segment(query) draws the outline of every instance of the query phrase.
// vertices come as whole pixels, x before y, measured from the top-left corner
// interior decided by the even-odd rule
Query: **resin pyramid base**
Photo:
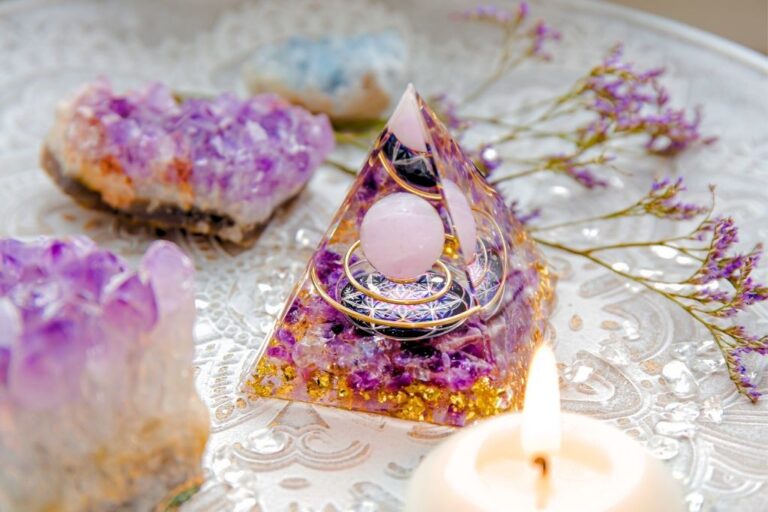
[[[475,419],[521,408],[528,363],[545,330],[552,287],[550,277],[535,248],[520,227],[517,239],[522,241],[514,254],[519,268],[508,278],[508,285],[515,288],[514,298],[490,320],[481,325],[470,320],[451,332],[428,340],[405,342],[364,332],[315,293],[309,282],[295,297],[285,316],[284,323],[274,334],[247,384],[248,391],[260,396],[302,401],[360,411],[384,414],[403,419],[461,426]]]

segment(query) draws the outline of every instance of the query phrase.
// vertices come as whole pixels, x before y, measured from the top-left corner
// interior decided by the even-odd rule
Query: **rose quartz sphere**
[[[464,193],[454,181],[443,179],[442,184],[450,213],[454,224],[454,229],[458,237],[464,259],[468,263],[473,260],[475,252],[477,240],[477,231],[476,224],[472,210],[468,201]]]
[[[364,216],[360,229],[360,237],[362,250],[369,263],[386,277],[391,279],[404,280],[417,278],[430,269],[443,252],[445,235],[443,223],[436,209],[425,200],[411,193],[393,193],[374,203]]]

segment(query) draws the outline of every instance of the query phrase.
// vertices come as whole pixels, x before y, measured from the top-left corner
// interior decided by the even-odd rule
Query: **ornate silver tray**
[[[404,31],[412,48],[412,79],[424,93],[467,91],[469,78],[481,75],[490,64],[478,56],[494,47],[492,37],[468,25],[460,30],[445,21],[450,11],[466,6],[460,1],[388,2],[330,0],[141,2],[76,1],[21,1],[0,2],[0,233],[4,235],[83,233],[128,257],[142,253],[152,238],[145,231],[123,227],[104,214],[82,210],[53,186],[38,166],[38,151],[57,100],[85,81],[105,73],[121,88],[160,79],[181,90],[242,90],[237,69],[243,58],[258,44],[296,33],[356,32],[386,26]],[[331,167],[321,169],[300,198],[278,214],[251,249],[238,251],[203,237],[168,235],[194,257],[198,268],[197,384],[211,411],[212,433],[205,462],[207,481],[186,508],[193,510],[396,512],[400,508],[408,475],[428,450],[450,433],[451,429],[274,400],[248,400],[238,392],[241,375],[263,340],[351,180]],[[558,305],[551,322],[562,367],[564,408],[615,423],[666,462],[685,487],[691,511],[768,511],[768,401],[753,406],[737,394],[722,369],[721,357],[702,329],[670,305],[579,259],[549,251],[548,259],[559,274]],[[666,81],[678,103],[705,106],[704,130],[721,138],[715,146],[670,162],[640,160],[633,175],[623,176],[610,191],[579,200],[586,192],[543,177],[516,184],[505,191],[526,205],[543,207],[548,219],[590,212],[611,203],[621,204],[646,186],[651,176],[685,174],[691,191],[703,191],[707,183],[718,184],[721,210],[730,212],[744,225],[744,244],[768,239],[768,101],[768,65],[765,58],[715,37],[672,22],[599,3],[558,0],[532,6],[533,13],[560,28],[567,43],[556,48],[554,63],[525,65],[505,81],[506,95],[488,95],[486,107],[552,96],[600,58],[611,45],[622,40],[631,59],[644,66],[664,64],[668,70]],[[652,222],[623,221],[606,229],[571,233],[566,236],[613,240],[629,228],[643,235],[670,227]],[[355,156],[339,154],[357,168]],[[757,323],[768,325],[765,310]],[[568,199],[568,213],[557,208]]]

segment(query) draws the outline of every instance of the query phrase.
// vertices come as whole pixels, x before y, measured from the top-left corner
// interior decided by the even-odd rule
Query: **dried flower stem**
[[[476,100],[480,97],[491,87],[497,82],[509,71],[525,61],[526,55],[519,56],[515,60],[510,59],[511,47],[516,38],[510,37],[510,34],[505,37],[504,49],[499,58],[499,62],[494,72],[482,83],[466,96],[463,99],[460,104],[462,106]]]
[[[461,107],[479,98],[510,71],[529,58],[548,60],[552,57],[544,49],[546,42],[560,40],[560,34],[543,22],[528,23],[529,5],[525,2],[521,2],[515,10],[511,10],[490,6],[481,6],[458,13],[455,17],[462,20],[476,21],[492,25],[501,29],[502,35],[499,53],[495,67],[487,79],[466,95],[460,103]]]
[[[340,162],[327,158],[324,162],[340,171],[355,177],[358,173],[356,170]]]
[[[726,361],[729,356],[729,350],[737,346],[736,342],[730,337],[725,329],[703,318],[695,308],[685,303],[681,300],[684,296],[666,291],[658,287],[658,283],[667,284],[675,284],[649,279],[619,270],[610,263],[593,255],[596,249],[582,250],[571,247],[564,244],[544,239],[534,236],[534,240],[540,245],[578,256],[582,257],[619,276],[637,283],[649,290],[669,300],[685,311],[695,320],[706,328],[713,337]],[[754,402],[758,400],[739,388],[740,392]],[[652,245],[661,245],[654,242]]]
[[[681,181],[664,180],[656,183],[648,194],[628,207],[600,216],[533,229],[534,239],[543,246],[582,257],[619,276],[634,282],[674,303],[707,329],[723,355],[731,378],[739,392],[755,403],[761,395],[750,378],[742,360],[744,354],[752,352],[768,355],[768,335],[752,336],[741,325],[724,325],[722,321],[758,302],[768,300],[768,287],[753,281],[750,275],[756,264],[762,247],[758,245],[750,254],[730,256],[726,252],[736,240],[736,228],[729,219],[712,219],[715,204],[714,191],[709,207],[705,208],[676,201],[677,194],[684,189]],[[705,214],[695,228],[685,234],[656,240],[628,242],[582,248],[577,248],[536,234],[559,228],[619,218],[647,215],[674,220],[683,220],[700,213]],[[620,269],[598,254],[607,251],[659,246],[673,249],[699,262],[699,267],[684,280],[670,281],[641,275]],[[707,287],[707,284],[729,283],[733,293]],[[712,233],[708,245],[696,247],[689,244],[700,242],[705,233]]]
[[[673,156],[695,144],[709,144],[712,138],[702,136],[699,131],[700,116],[697,111],[690,115],[685,110],[668,107],[669,94],[659,81],[663,69],[635,70],[632,64],[622,61],[621,47],[615,47],[602,62],[581,78],[566,92],[554,100],[535,118],[521,123],[504,116],[474,117],[470,121],[486,124],[507,130],[491,142],[482,144],[483,149],[490,145],[501,146],[520,139],[556,138],[566,143],[563,152],[542,157],[546,164],[536,171],[565,174],[587,188],[608,186],[605,181],[594,174],[595,169],[611,169],[608,163],[614,159],[620,148],[619,143],[638,137],[646,154],[664,156]],[[525,171],[495,177],[497,183],[527,176],[534,173]],[[558,124],[555,130],[551,123],[556,120]]]

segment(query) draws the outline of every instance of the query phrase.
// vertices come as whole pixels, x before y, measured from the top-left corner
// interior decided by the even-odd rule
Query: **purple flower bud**
[[[502,158],[499,154],[496,148],[491,145],[487,144],[480,147],[478,151],[479,160],[486,170],[488,175],[489,175],[502,164]]]

